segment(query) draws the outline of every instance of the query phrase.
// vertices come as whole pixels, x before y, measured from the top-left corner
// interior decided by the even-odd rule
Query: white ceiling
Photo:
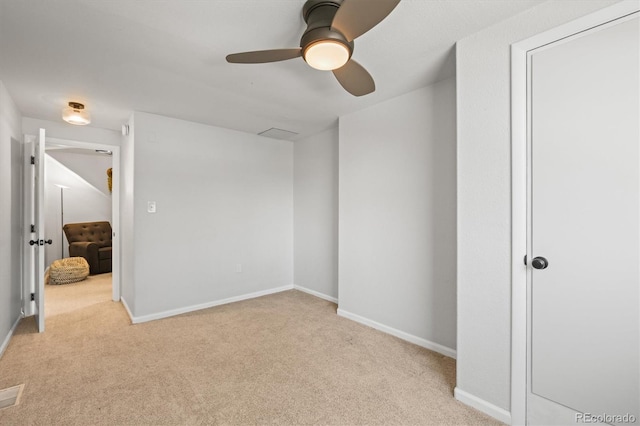
[[[283,62],[255,65],[227,64],[224,57],[229,53],[276,48],[298,47],[305,25],[301,15],[303,0],[0,0],[0,77],[23,114],[29,117],[57,121],[64,106],[71,100],[85,102],[93,117],[92,126],[118,130],[134,111],[142,111],[255,133],[274,127],[296,132],[302,137],[332,126],[338,117],[453,75],[455,71],[453,45],[458,40],[538,4],[541,0],[405,0],[379,25],[355,41],[354,59],[367,68],[376,81],[376,92],[358,99],[344,91],[330,72],[313,70],[300,58]]]

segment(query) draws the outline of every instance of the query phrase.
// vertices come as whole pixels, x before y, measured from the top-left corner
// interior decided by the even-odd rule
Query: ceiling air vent
[[[293,138],[298,135],[298,133],[281,129],[275,128],[271,128],[262,132],[258,133],[258,135],[276,139],[289,140]]]

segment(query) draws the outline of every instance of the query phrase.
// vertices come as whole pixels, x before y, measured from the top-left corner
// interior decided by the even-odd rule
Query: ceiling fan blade
[[[350,41],[362,35],[374,27],[389,15],[394,8],[399,4],[400,0],[344,0],[335,15],[332,22],[332,28],[339,31]]]
[[[248,64],[265,63],[281,61],[292,59],[301,56],[301,48],[292,48],[288,49],[278,49],[238,53],[227,55],[226,58],[227,62],[232,63],[243,63]]]
[[[375,82],[367,70],[351,58],[344,66],[332,71],[338,81],[346,91],[355,96],[361,96],[366,95],[375,91]]]

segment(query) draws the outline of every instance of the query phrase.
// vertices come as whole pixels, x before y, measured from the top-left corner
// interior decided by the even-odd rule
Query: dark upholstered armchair
[[[63,229],[69,243],[69,257],[81,257],[85,258],[89,265],[91,275],[109,272],[112,272],[112,229],[108,221],[94,222],[64,224]]]

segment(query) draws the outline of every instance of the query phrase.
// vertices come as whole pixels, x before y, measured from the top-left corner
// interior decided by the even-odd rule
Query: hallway
[[[106,273],[87,277],[85,280],[76,283],[61,285],[45,285],[45,316],[46,320],[59,315],[71,313],[101,303],[111,300],[112,294],[112,273]]]

